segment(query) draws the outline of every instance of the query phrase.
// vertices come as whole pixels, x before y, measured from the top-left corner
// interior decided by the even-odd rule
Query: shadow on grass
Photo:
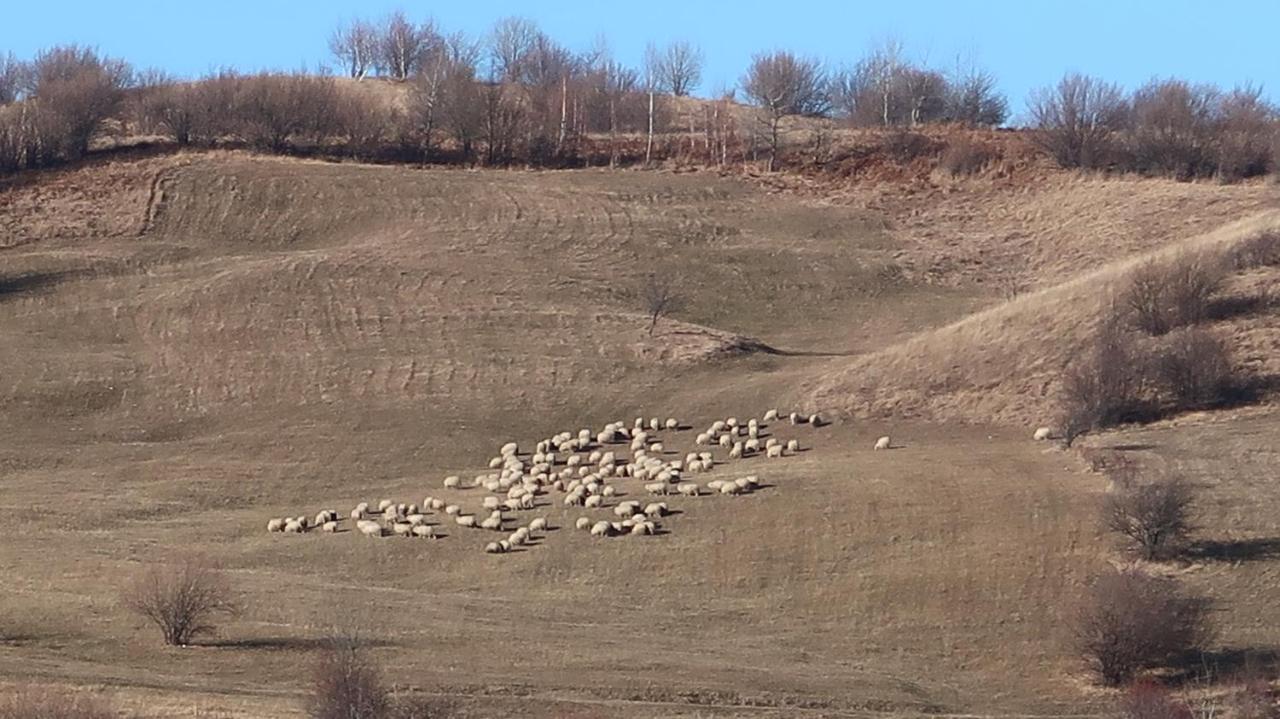
[[[32,293],[51,288],[64,281],[91,274],[84,270],[61,270],[53,271],[24,272],[19,274],[0,276],[0,302],[19,296]]]
[[[1183,552],[1184,557],[1191,560],[1236,562],[1280,559],[1280,536],[1237,540],[1199,540],[1191,543]]]
[[[1229,681],[1243,677],[1274,679],[1280,672],[1280,650],[1273,648],[1257,647],[1243,648],[1230,647],[1221,649],[1190,652],[1176,659],[1169,667],[1173,670],[1166,680],[1169,684],[1180,684]]]
[[[192,645],[197,647],[274,651],[313,651],[331,648],[334,644],[333,639],[322,637],[249,637],[247,638],[210,639],[196,641]],[[377,648],[397,646],[397,642],[381,639],[366,638],[361,641],[365,646]]]

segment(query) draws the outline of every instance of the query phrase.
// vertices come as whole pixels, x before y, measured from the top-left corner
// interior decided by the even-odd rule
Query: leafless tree
[[[87,152],[91,140],[104,121],[117,110],[132,79],[132,69],[123,61],[101,56],[91,48],[71,45],[57,47],[40,52],[24,74],[26,83],[25,94],[35,99],[44,122],[49,126],[46,135],[50,141],[56,140],[56,154],[63,159],[75,159]]]
[[[1280,151],[1280,109],[1265,100],[1260,87],[1248,85],[1236,88],[1222,97],[1218,111],[1216,135],[1218,144],[1216,158],[1218,177],[1227,181],[1267,174],[1272,169],[1280,170],[1280,152],[1272,152],[1271,142],[1276,141],[1276,150]]]
[[[148,88],[141,100],[142,112],[148,124],[170,136],[180,145],[186,146],[192,142],[197,120],[198,110],[196,100],[199,90],[189,84],[170,81]]]
[[[1229,398],[1235,388],[1235,373],[1230,351],[1226,342],[1211,330],[1200,328],[1185,328],[1170,333],[1162,339],[1153,359],[1154,372],[1163,389],[1179,408],[1200,408],[1213,405]]]
[[[1063,167],[1097,168],[1105,166],[1113,159],[1119,134],[1128,126],[1129,105],[1119,87],[1095,78],[1079,74],[1068,74],[1055,86],[1034,91],[1029,101],[1029,110],[1035,131],[1034,140]]]
[[[684,304],[684,298],[676,291],[674,279],[669,276],[649,273],[641,290],[641,297],[650,320],[648,328],[648,335],[652,336],[659,319],[681,309]]]
[[[12,53],[0,54],[0,105],[8,104],[16,101],[19,97],[25,83],[24,78],[26,71],[26,65],[18,60]]]
[[[184,556],[165,563],[151,565],[142,570],[125,590],[121,599],[124,605],[158,627],[166,644],[176,646],[187,646],[195,637],[213,630],[212,620],[217,616],[233,614],[239,611],[240,606],[227,581],[216,565],[201,557]]]
[[[1151,260],[1132,271],[1121,293],[1121,298],[1129,311],[1135,326],[1152,335],[1162,335],[1176,328],[1195,324],[1207,318],[1214,295],[1219,291],[1224,280],[1224,268],[1216,259],[1200,253],[1187,253],[1169,260]]]
[[[646,166],[651,165],[655,134],[655,106],[656,94],[659,90],[662,64],[661,54],[653,43],[648,43],[645,48],[642,77],[644,89],[647,95],[648,104],[645,161]]]
[[[1078,437],[1090,431],[1118,423],[1138,409],[1144,387],[1145,369],[1133,346],[1132,340],[1114,318],[1108,318],[1098,330],[1091,347],[1077,355],[1064,370],[1061,391],[1061,409],[1057,422],[1065,446],[1070,447]]]
[[[514,157],[515,147],[524,119],[524,112],[518,90],[506,83],[496,82],[488,82],[483,85],[480,92],[485,150],[485,164],[492,166],[509,164]]]
[[[958,61],[948,82],[945,115],[949,120],[972,126],[993,127],[1003,124],[1008,115],[1008,102],[1004,95],[999,92],[995,75],[971,62]]]
[[[1132,128],[1129,137],[1129,148],[1132,152],[1134,168],[1141,172],[1166,175],[1181,179],[1211,175],[1216,168],[1214,155],[1217,132],[1216,119],[1221,95],[1212,85],[1196,85],[1182,80],[1170,79],[1153,81],[1137,89],[1131,98]]]
[[[1172,580],[1148,576],[1135,568],[1105,573],[1096,579],[1086,595],[1076,627],[1076,645],[1087,664],[1104,684],[1112,687],[1129,682],[1140,670],[1163,665],[1200,646],[1210,635],[1207,600],[1184,591]]]
[[[509,17],[498,21],[490,32],[487,42],[490,58],[490,68],[493,79],[498,81],[517,82],[523,81],[526,61],[542,33],[534,22],[525,18]]]
[[[1193,496],[1189,485],[1178,477],[1161,477],[1152,481],[1131,483],[1129,487],[1119,488],[1107,495],[1103,508],[1103,522],[1105,527],[1128,538],[1144,559],[1151,560],[1167,557],[1185,537],[1191,528],[1190,519]]]
[[[770,151],[768,170],[775,171],[780,143],[780,126],[783,118],[792,115],[823,115],[829,110],[830,104],[824,72],[819,61],[799,57],[786,50],[756,55],[742,83],[743,91],[765,114],[764,120]]]
[[[335,29],[329,40],[329,48],[334,57],[341,63],[348,77],[360,80],[367,76],[375,67],[379,50],[379,30],[367,21],[357,19],[341,25]]]
[[[245,141],[256,147],[274,152],[285,152],[293,142],[320,139],[333,128],[336,115],[336,89],[332,78],[295,73],[286,75],[264,73],[242,79],[235,100],[235,118],[238,131]]]
[[[414,123],[421,134],[424,154],[430,155],[434,134],[443,114],[444,105],[449,102],[445,95],[451,91],[459,93],[459,98],[474,101],[477,96],[472,92],[467,92],[456,79],[459,74],[464,75],[467,82],[475,82],[475,68],[479,51],[478,46],[461,33],[456,33],[433,43],[426,51],[420,61],[418,74],[414,76],[409,101]]]
[[[391,703],[389,694],[382,681],[378,665],[369,655],[363,638],[356,634],[340,633],[328,638],[313,671],[312,687],[307,703],[308,716],[314,719],[382,719],[391,715]]]
[[[659,85],[665,91],[677,96],[686,96],[700,83],[705,59],[704,55],[698,47],[687,41],[676,41],[664,47],[657,58],[658,66]]]
[[[416,72],[422,59],[429,51],[433,44],[440,42],[439,35],[430,21],[418,26],[406,18],[403,11],[397,10],[384,19],[378,31],[376,65],[383,73],[396,80],[406,80]]]

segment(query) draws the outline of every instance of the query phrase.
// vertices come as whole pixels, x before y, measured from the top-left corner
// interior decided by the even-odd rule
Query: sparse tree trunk
[[[650,165],[652,161],[652,153],[654,137],[655,96],[654,90],[650,88],[648,94],[648,126],[645,157],[645,162],[646,166]]]
[[[610,145],[610,169],[616,168],[618,156],[616,134],[617,119],[616,114],[616,102],[614,97],[610,95],[609,104],[609,123]]]
[[[557,153],[561,152],[566,138],[568,113],[568,103],[567,76],[562,76],[561,108],[557,147]]]

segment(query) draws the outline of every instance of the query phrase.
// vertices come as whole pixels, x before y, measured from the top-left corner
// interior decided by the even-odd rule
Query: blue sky
[[[602,33],[621,61],[637,64],[647,40],[689,39],[702,46],[708,58],[702,93],[736,85],[753,52],[784,47],[820,57],[833,66],[854,61],[872,44],[890,35],[902,41],[912,57],[946,68],[960,54],[970,54],[995,73],[1017,112],[1031,88],[1054,81],[1069,69],[1098,75],[1131,87],[1155,76],[1176,76],[1228,86],[1243,82],[1261,84],[1272,99],[1280,98],[1280,0],[989,0],[985,2],[934,0],[863,1],[813,0],[654,0],[630,2],[467,0],[460,2],[358,2],[354,0],[222,0],[187,2],[148,0],[0,0],[0,33],[0,50],[28,56],[40,47],[69,42],[89,44],[143,66],[161,67],[179,75],[196,75],[215,67],[295,69],[328,61],[326,38],[337,21],[354,16],[377,17],[398,6],[414,17],[432,16],[446,29],[481,35],[498,18],[516,14],[535,19],[545,31],[572,48],[584,49]]]

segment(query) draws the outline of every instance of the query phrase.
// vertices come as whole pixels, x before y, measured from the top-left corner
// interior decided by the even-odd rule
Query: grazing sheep
[[[528,528],[530,532],[546,531],[549,522],[541,516],[530,521]]]
[[[711,439],[709,433],[701,433],[696,436],[695,441],[695,445],[706,445],[710,443]]]
[[[419,513],[414,513],[406,516],[404,521],[415,526],[424,524],[426,520],[426,515]]]
[[[743,493],[743,489],[733,482],[725,482],[719,486],[719,493],[727,495],[739,495]]]
[[[669,510],[668,505],[664,502],[660,502],[656,503],[651,503],[646,506],[643,513],[646,517],[659,517],[666,516]]]
[[[640,508],[640,503],[635,501],[627,501],[621,503],[614,508],[615,515],[621,517],[628,517],[638,512]]]
[[[718,443],[721,447],[730,447],[733,442],[732,436],[728,434],[725,434],[720,436]]]
[[[501,502],[500,498],[496,496],[485,496],[482,501],[482,505],[484,509],[490,510],[498,508]]]
[[[597,537],[608,537],[613,533],[613,529],[611,523],[606,521],[599,521],[590,527],[590,535]]]
[[[749,478],[744,477],[736,479],[733,483],[743,492],[747,492],[755,489],[755,483]]]
[[[322,525],[337,518],[336,513],[331,517],[329,510],[323,510],[316,515],[314,523],[316,525]]]
[[[767,423],[778,420],[779,414],[779,410],[775,408],[776,409],[771,409],[765,412],[763,416],[763,422]]]
[[[824,420],[818,413],[813,413],[815,414],[810,415],[808,419],[809,424],[814,427],[819,427],[823,424]]]
[[[699,486],[695,483],[683,483],[677,486],[677,489],[680,494],[684,496],[696,497],[700,495],[700,491]]]
[[[522,496],[517,500],[519,509],[523,510],[534,509],[536,506],[536,496],[531,493]]]
[[[391,500],[384,499],[379,501],[378,506],[378,512],[380,513],[385,512],[386,509],[394,504]]]
[[[1033,434],[1033,440],[1038,441],[1044,441],[1052,438],[1052,430],[1048,427],[1038,427]]]
[[[792,425],[797,425],[801,423],[802,419],[800,415],[796,412],[791,412],[789,416],[789,420]]]
[[[503,548],[498,542],[490,542],[485,545],[484,552],[492,554],[504,553],[505,550]]]
[[[443,481],[443,488],[460,488],[461,484],[460,476],[452,475],[446,477]]]
[[[406,523],[396,522],[392,528],[395,535],[408,537],[412,536],[413,525]]]
[[[504,459],[501,457],[494,457],[489,461],[488,466],[489,469],[497,469],[502,467],[504,463]]]
[[[743,457],[744,451],[744,444],[741,442],[735,442],[730,450],[729,455],[729,459],[739,459]]]
[[[475,528],[477,525],[477,521],[474,515],[457,515],[455,518],[455,522],[460,526],[470,528]]]
[[[446,506],[445,500],[437,498],[432,498],[430,501],[430,509],[434,511],[438,511],[444,509]]]
[[[610,485],[606,485],[601,491],[601,496],[606,497],[613,497],[616,493],[616,487]]]
[[[357,525],[358,531],[365,536],[381,537],[384,531],[382,525],[376,521],[368,520],[358,520]]]
[[[283,532],[287,523],[284,519],[276,518],[270,520],[267,524],[267,532]]]
[[[459,505],[445,505],[444,510],[445,514],[449,516],[456,516],[460,513],[461,509]]]
[[[795,439],[791,439],[786,443],[785,447],[787,452],[794,453],[799,452],[799,442]]]
[[[651,494],[658,495],[667,495],[669,484],[666,482],[656,482],[644,485],[645,491]]]
[[[304,533],[306,530],[305,524],[295,519],[285,523],[284,532],[289,533]]]
[[[585,530],[590,528],[592,523],[590,517],[581,517],[576,520],[575,524],[575,528],[579,530]]]
[[[679,422],[674,418],[667,418],[664,423],[665,429],[673,431],[679,429]]]
[[[426,525],[416,525],[412,527],[412,535],[416,537],[425,538],[435,538],[434,528]]]
[[[780,440],[771,437],[766,440],[765,444],[765,448],[767,449],[774,446],[780,444]]]
[[[502,531],[502,517],[489,517],[479,523],[479,527],[482,529],[494,531]]]
[[[751,439],[758,439],[759,435],[759,426],[749,426],[747,436]]]
[[[518,444],[515,442],[509,442],[500,447],[500,454],[504,457],[516,455],[518,452]]]
[[[593,495],[586,498],[582,505],[586,508],[597,508],[602,506],[602,497],[598,495]]]
[[[567,495],[563,501],[564,506],[585,506],[585,494],[571,493]]]
[[[874,450],[886,450],[891,448],[891,441],[889,436],[883,436],[877,439],[873,447]]]
[[[776,444],[767,448],[766,453],[766,458],[779,458],[783,456],[783,446],[779,444]]]
[[[754,453],[760,451],[761,444],[758,438],[749,438],[744,445],[744,453]]]
[[[632,536],[637,536],[646,535],[651,533],[647,528],[646,523],[632,524],[628,533]]]
[[[651,431],[657,432],[661,430],[663,425],[658,418],[651,418],[649,422],[649,427]]]

